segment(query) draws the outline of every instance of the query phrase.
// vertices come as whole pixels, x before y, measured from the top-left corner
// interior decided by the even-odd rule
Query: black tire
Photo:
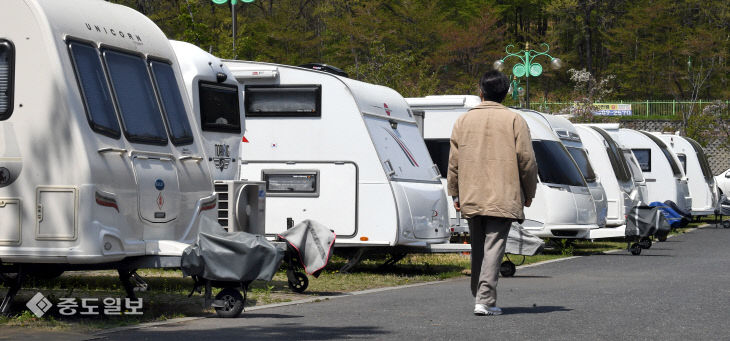
[[[244,301],[243,297],[239,291],[233,288],[225,288],[216,295],[215,299],[223,301],[224,307],[216,307],[215,310],[217,315],[222,318],[234,318],[239,316],[243,310],[244,306]]]
[[[644,249],[650,249],[652,245],[652,240],[648,237],[642,237],[639,243],[640,247]]]
[[[516,267],[514,263],[510,261],[505,261],[501,263],[500,268],[500,274],[504,277],[513,277],[516,272]]]
[[[297,293],[302,293],[307,289],[308,285],[308,279],[306,275],[300,272],[295,272],[294,275],[297,281],[296,282],[288,281],[288,285],[291,290]]]
[[[642,249],[639,243],[633,243],[630,248],[629,251],[630,251],[632,255],[637,256],[641,254],[641,251]]]
[[[724,221],[722,224],[724,229],[725,228],[730,228],[730,219],[729,221]]]
[[[658,235],[657,237],[659,242],[665,242],[667,239],[668,235],[666,234],[661,234],[663,235]]]

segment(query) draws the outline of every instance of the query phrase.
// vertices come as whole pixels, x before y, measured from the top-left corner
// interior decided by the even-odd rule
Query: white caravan
[[[245,128],[245,119],[243,105],[243,89],[230,71],[220,59],[189,43],[177,41],[170,41],[179,62],[188,96],[193,108],[194,126],[200,133],[205,155],[201,161],[207,164],[211,170],[217,202],[218,223],[230,231],[242,231],[257,234],[264,234],[265,193],[263,182],[239,181],[239,163],[240,148]]]
[[[658,137],[672,149],[679,160],[683,171],[686,175],[690,192],[692,197],[692,201],[691,212],[693,216],[704,216],[714,214],[717,204],[718,199],[717,188],[708,162],[704,152],[700,144],[693,139],[673,134],[663,133],[652,133]]]
[[[295,222],[310,219],[316,220],[337,233],[336,247],[419,246],[447,242],[451,234],[448,224],[448,209],[438,170],[429,155],[413,115],[404,99],[392,89],[358,81],[326,72],[284,65],[238,61],[224,61],[244,89],[247,142],[242,143],[241,179],[264,181],[266,185],[266,234],[271,237],[285,230]]]
[[[599,178],[597,177],[588,154],[574,125],[564,117],[535,112],[544,118],[566,148],[578,166],[582,173],[594,200],[597,217],[597,224],[599,227],[606,227],[607,222],[607,209],[606,194]]]
[[[464,113],[481,102],[479,96],[452,95],[454,96],[429,96],[421,98],[405,98],[411,108],[418,122],[427,147],[432,159],[438,167],[445,192],[449,201],[448,209],[449,223],[452,233],[469,233],[467,219],[461,218],[461,214],[454,209],[453,202],[447,191],[447,174],[451,133],[455,120]]]
[[[1,272],[26,271],[23,264],[58,264],[54,266],[24,266],[58,272],[73,265],[106,264],[117,267],[179,266],[181,251],[196,239],[201,215],[214,216],[215,199],[208,167],[198,160],[203,154],[200,138],[189,122],[192,118],[189,102],[183,96],[183,83],[173,50],[163,32],[149,19],[128,7],[101,1],[5,0],[0,11],[0,109],[0,262],[19,264],[15,269]],[[169,263],[164,262],[164,256],[178,257]]]
[[[513,109],[521,114],[526,121],[530,130],[534,150],[538,165],[539,183],[535,198],[531,206],[525,209],[525,220],[522,226],[531,233],[539,237],[576,238],[584,239],[589,237],[590,231],[598,228],[596,207],[589,189],[579,168],[557,136],[539,113],[529,110]]]
[[[653,202],[662,202],[669,200],[675,202],[680,209],[690,212],[692,205],[692,200],[685,175],[675,154],[657,137],[647,132],[623,128],[619,129],[605,129],[623,145],[631,149],[638,162],[644,175],[648,190],[647,204]]]
[[[595,207],[589,191],[579,169],[557,137],[539,114],[529,111],[516,110],[526,121],[529,127],[538,164],[540,181],[535,198],[531,207],[525,209],[525,220],[522,226],[531,233],[539,237],[582,238],[587,236],[589,230],[597,228]],[[429,151],[444,175],[448,163],[449,141],[453,124],[459,116],[481,102],[478,96],[429,96],[421,98],[408,98],[407,100],[416,114],[422,114],[423,120],[422,129]],[[459,224],[466,227],[466,222],[460,220],[455,211],[450,211],[452,226]],[[452,199],[448,197],[450,206]]]
[[[595,126],[576,124],[575,127],[588,154],[591,163],[606,192],[607,208],[607,221],[606,228],[599,229],[591,231],[591,239],[618,237],[625,237],[626,214],[638,203],[638,199],[634,199],[638,192],[632,178],[629,166],[621,147],[612,137],[601,128]]]

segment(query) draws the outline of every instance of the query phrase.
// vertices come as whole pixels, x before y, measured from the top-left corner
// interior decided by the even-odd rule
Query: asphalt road
[[[730,230],[706,228],[658,243],[637,257],[623,252],[577,258],[518,270],[515,277],[500,279],[498,304],[503,307],[505,314],[497,317],[480,317],[472,315],[473,303],[466,279],[435,284],[332,299],[324,301],[247,312],[237,319],[210,318],[143,329],[100,335],[101,339],[118,340],[276,340],[280,339],[315,340],[365,339],[386,340],[466,340],[489,339],[524,340],[614,340],[624,339],[681,340],[730,340]]]

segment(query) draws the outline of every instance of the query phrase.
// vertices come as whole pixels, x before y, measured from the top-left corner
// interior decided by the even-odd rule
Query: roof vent
[[[308,64],[299,65],[299,67],[321,71],[333,74],[340,76],[349,78],[349,75],[343,70],[334,66],[326,64],[318,63],[306,63]]]

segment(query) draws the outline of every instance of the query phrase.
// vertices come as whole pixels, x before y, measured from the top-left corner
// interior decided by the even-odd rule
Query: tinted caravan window
[[[246,86],[245,91],[245,105],[247,117],[321,117],[321,85],[298,85],[296,86],[279,86],[273,87],[269,86],[265,87],[259,86]]]
[[[448,163],[450,151],[450,140],[425,140],[425,142],[431,158],[438,168],[442,177],[446,177],[448,169]]]
[[[114,93],[116,97],[125,134],[130,141],[142,143],[163,145],[167,144],[167,135],[151,79],[145,61],[139,56],[129,54],[112,50],[104,50],[103,55],[107,65]]]
[[[685,173],[686,175],[687,169],[687,160],[686,155],[682,154],[676,154],[678,158],[683,170]]]
[[[626,159],[628,166],[629,164],[630,171],[633,176],[634,181],[637,182],[641,182],[645,181],[643,174],[637,163],[633,161],[632,156],[633,154],[631,150],[623,150],[624,158]]]
[[[679,166],[675,161],[664,142],[655,136],[649,133],[643,131],[639,131],[643,134],[648,137],[659,146],[664,156],[670,165],[673,173],[675,177],[681,177],[682,173]]]
[[[588,159],[587,154],[585,150],[581,148],[567,147],[568,152],[569,152],[575,161],[583,175],[586,181],[591,183],[596,181],[596,176]]]
[[[532,143],[538,166],[538,173],[541,181],[545,183],[558,184],[574,186],[586,186],[582,175],[578,169],[575,163],[563,145],[559,141],[534,140]]]
[[[14,49],[12,44],[6,40],[0,39],[0,120],[5,120],[11,116],[13,109],[14,72]]]
[[[227,132],[241,134],[240,110],[238,92],[238,86],[199,82],[199,91],[200,113],[203,131],[212,131]]]
[[[651,149],[631,149],[638,162],[642,171],[645,172],[651,172]]]
[[[710,182],[714,180],[713,179],[712,171],[703,149],[699,143],[691,138],[685,137],[685,138],[692,146],[696,153],[701,169],[706,181]]]
[[[622,182],[628,182],[632,180],[630,172],[627,163],[622,154],[620,149],[613,139],[603,130],[599,128],[595,127],[591,127],[603,137],[605,141],[607,154],[611,163],[615,175],[617,179]]]
[[[193,136],[192,131],[181,95],[181,91],[176,80],[172,66],[168,63],[155,61],[149,62],[152,70],[159,95],[161,99],[166,120],[172,142],[176,145],[189,144],[193,142]]]
[[[70,41],[68,45],[72,59],[75,73],[77,78],[89,123],[93,130],[100,133],[118,139],[121,135],[119,124],[116,114],[112,97],[98,52],[95,47],[86,44]]]

